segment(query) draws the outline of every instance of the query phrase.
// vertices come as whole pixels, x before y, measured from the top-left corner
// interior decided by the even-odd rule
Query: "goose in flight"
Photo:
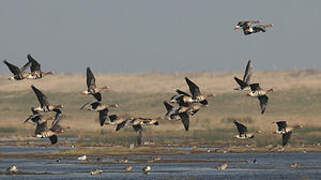
[[[31,64],[30,68],[32,77],[34,78],[32,79],[40,79],[47,75],[52,75],[55,73],[51,72],[43,72],[41,69],[41,65],[29,54],[28,53],[27,58],[28,60]]]
[[[273,89],[265,90],[260,87],[259,83],[253,83],[255,84],[250,84],[251,91],[246,95],[253,97],[257,97],[259,99],[261,111],[261,114],[264,114],[269,99],[267,95],[268,93],[273,92]]]
[[[243,30],[244,35],[248,35],[259,32],[266,32],[266,28],[270,28],[274,26],[272,24],[268,24],[266,25],[259,25],[251,27],[244,29]]]
[[[84,95],[88,95],[89,94],[94,96],[97,100],[97,101],[101,101],[102,100],[101,93],[103,91],[107,89],[110,89],[106,86],[99,88],[96,87],[95,79],[94,75],[90,69],[91,68],[87,67],[87,89],[86,91],[82,91],[83,96]]]
[[[97,101],[92,103],[87,103],[83,105],[80,109],[83,110],[83,109],[89,111],[94,111],[99,113],[99,116],[100,126],[103,126],[108,117],[109,108],[117,108],[119,107],[118,104],[114,104],[110,105],[106,104],[102,104],[101,102]]]
[[[253,21],[239,21],[237,24],[234,28],[234,30],[243,29],[248,29],[251,25],[261,23],[261,21],[255,21],[251,20]]]
[[[142,126],[153,125],[158,126],[159,124],[159,122],[155,119],[149,118],[137,117],[133,117],[124,121],[117,125],[116,130],[117,131],[118,131],[122,128],[126,126],[132,126],[133,128],[136,132],[141,131],[142,131]]]
[[[216,96],[213,94],[209,94],[205,95],[201,94],[199,87],[192,81],[187,77],[185,77],[186,82],[189,87],[189,89],[192,95],[192,98],[194,101],[195,102],[201,103],[203,105],[208,105],[208,103],[207,98],[209,97]]]
[[[28,79],[32,79],[32,77],[30,73],[26,72],[27,68],[30,67],[31,63],[29,62],[28,61],[25,65],[20,68],[15,65],[14,65],[10,63],[6,60],[3,60],[4,64],[6,64],[10,71],[10,72],[14,75],[8,78],[10,80],[19,80]]]
[[[278,127],[278,129],[274,132],[272,133],[277,134],[282,134],[282,146],[285,146],[288,142],[289,141],[293,131],[296,129],[304,127],[302,125],[288,126],[286,121],[279,121],[277,122],[272,122],[275,123]]]
[[[235,120],[233,122],[237,128],[237,129],[239,133],[238,135],[234,135],[233,137],[239,139],[246,139],[250,138],[250,139],[254,138],[254,137],[258,132],[258,134],[263,132],[259,131],[257,131],[252,133],[248,133],[247,128],[246,126],[240,123]]]
[[[238,83],[239,87],[233,89],[236,90],[249,90],[250,88],[250,81],[252,74],[252,69],[253,69],[251,64],[251,60],[248,60],[248,61],[245,71],[244,75],[242,80],[238,78],[235,76],[234,78],[237,83]]]
[[[63,105],[56,105],[50,104],[46,95],[45,95],[38,89],[33,85],[31,85],[31,87],[37,97],[38,101],[39,101],[40,105],[39,107],[34,108],[34,111],[40,112],[44,112],[53,111],[56,109],[64,108],[63,107]]]
[[[37,122],[37,126],[35,132],[36,137],[45,138],[49,138],[51,144],[56,144],[58,141],[58,134],[60,134],[64,132],[63,127],[59,125],[60,122],[62,118],[62,111],[59,109],[54,109],[54,110],[56,113],[54,121],[52,123],[50,128],[48,130],[47,127],[47,121],[39,121]]]

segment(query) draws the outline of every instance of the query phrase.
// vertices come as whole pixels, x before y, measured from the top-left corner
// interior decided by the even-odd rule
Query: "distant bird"
[[[191,95],[185,92],[178,89],[176,89],[177,94],[171,97],[170,102],[171,103],[176,103],[180,106],[188,106],[192,103],[194,102],[194,101],[191,96]]]
[[[35,108],[34,107],[34,111],[40,112],[38,111],[43,112],[54,111],[55,109],[59,109],[63,108],[63,105],[56,105],[50,104],[46,95],[45,95],[38,89],[33,85],[31,85],[31,87],[34,92],[35,93],[40,104],[40,106]]]
[[[87,161],[87,156],[85,155],[78,157],[78,160],[81,161]]]
[[[142,170],[144,174],[148,174],[151,170],[151,166],[145,166]]]
[[[103,172],[103,170],[97,169],[93,169],[90,174],[93,175],[102,174]]]
[[[101,101],[102,99],[101,92],[105,90],[110,89],[106,86],[99,88],[96,87],[95,79],[94,75],[90,69],[91,68],[87,67],[87,85],[88,89],[86,91],[82,91],[83,96],[84,95],[88,95],[89,94],[94,96],[97,100],[97,101]]]
[[[234,78],[237,83],[238,83],[239,87],[233,89],[236,90],[245,90],[250,89],[250,81],[252,74],[252,69],[253,69],[251,65],[251,60],[248,60],[248,61],[245,71],[244,75],[242,80],[238,78],[235,76]]]
[[[118,131],[122,128],[126,126],[132,126],[133,128],[136,132],[141,131],[142,131],[142,126],[147,125],[153,125],[158,126],[159,124],[160,123],[156,120],[151,118],[135,117],[133,117],[131,118],[126,120],[117,125],[116,130],[117,131]]]
[[[185,77],[186,82],[189,87],[190,91],[192,95],[192,98],[194,101],[195,102],[201,103],[203,105],[208,105],[207,97],[208,98],[216,95],[214,94],[209,94],[205,95],[201,94],[199,87],[192,81],[187,77]]]
[[[47,127],[47,121],[39,122],[38,120],[37,126],[35,132],[36,137],[45,138],[49,138],[51,144],[56,144],[58,141],[58,134],[64,133],[63,127],[59,124],[62,118],[62,111],[59,109],[54,109],[54,110],[56,113],[54,121],[53,121],[51,126],[48,130]]]
[[[45,72],[41,71],[41,65],[29,54],[28,53],[27,58],[31,64],[30,71],[31,69],[31,74],[34,80],[35,79],[40,79],[47,75],[52,75],[55,73],[51,72]]]
[[[289,141],[292,134],[293,130],[304,127],[301,125],[292,126],[288,126],[286,121],[279,121],[277,122],[272,122],[277,124],[278,128],[274,133],[277,134],[282,134],[282,146],[285,146],[288,142]]]
[[[299,167],[300,164],[297,162],[290,164],[291,169],[292,168],[296,168]]]
[[[30,68],[31,63],[30,62],[26,63],[23,67],[19,68],[16,66],[10,63],[6,60],[2,61],[6,64],[9,69],[12,74],[13,72],[13,76],[12,76],[7,79],[12,80],[22,80],[26,78],[28,79],[32,79],[31,74],[27,72],[26,71],[29,66]]]
[[[117,159],[118,163],[128,163],[128,158],[126,157],[122,159],[118,159],[118,161]]]
[[[16,174],[18,172],[18,168],[14,165],[11,166],[6,169],[6,170],[8,174]]]
[[[254,138],[255,134],[263,133],[261,131],[257,131],[252,133],[248,133],[247,128],[247,127],[240,123],[235,120],[233,122],[237,128],[237,129],[239,133],[238,135],[234,135],[234,138],[241,139],[246,139],[250,138],[250,139]]]
[[[266,28],[270,28],[274,26],[272,24],[268,24],[266,25],[259,25],[251,27],[244,29],[243,30],[244,35],[248,35],[259,32],[266,32]]]
[[[239,21],[235,27],[234,26],[234,30],[243,29],[248,29],[251,25],[261,23],[261,21]]]
[[[217,167],[218,170],[225,170],[228,166],[227,162],[226,162],[222,164]]]
[[[134,168],[131,166],[127,166],[123,169],[126,171],[130,171]]]
[[[165,117],[169,120],[181,120],[183,124],[186,131],[190,130],[189,129],[189,122],[190,116],[192,116],[197,113],[200,109],[202,107],[207,105],[197,104],[194,103],[187,107],[185,106],[181,106],[175,107],[170,104],[166,101],[163,102],[163,103],[166,108],[167,112],[166,111]]]
[[[88,111],[92,111],[99,112],[99,118],[100,126],[103,126],[108,117],[109,108],[117,108],[119,107],[118,104],[106,105],[108,104],[102,104],[101,102],[97,101],[92,103],[87,103],[83,105],[80,109],[82,110],[84,109]]]
[[[257,97],[259,99],[261,110],[261,114],[264,114],[269,99],[267,95],[268,93],[273,92],[273,89],[265,90],[264,90],[260,87],[259,83],[253,83],[255,84],[250,84],[251,91],[246,95],[253,97]]]

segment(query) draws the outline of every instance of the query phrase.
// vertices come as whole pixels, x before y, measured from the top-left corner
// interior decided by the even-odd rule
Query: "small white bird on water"
[[[103,170],[97,169],[93,169],[90,174],[93,175],[102,174],[103,172]]]
[[[147,174],[151,171],[151,167],[149,166],[145,166],[143,169],[143,173],[146,174]]]
[[[7,168],[7,173],[12,174],[16,174],[18,170],[16,166],[14,165],[11,166]]]
[[[85,155],[78,157],[78,160],[81,161],[86,161],[87,160],[87,156]]]

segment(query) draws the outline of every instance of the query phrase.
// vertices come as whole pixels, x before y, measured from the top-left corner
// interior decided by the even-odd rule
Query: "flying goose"
[[[267,95],[268,93],[273,92],[273,89],[272,88],[268,90],[263,90],[259,85],[259,83],[253,83],[255,84],[250,84],[251,91],[246,95],[253,97],[257,97],[259,99],[261,110],[261,114],[264,114],[267,104],[269,99]]]
[[[278,128],[274,133],[277,134],[282,134],[282,146],[285,146],[288,142],[290,138],[293,131],[293,130],[304,127],[302,125],[288,126],[286,121],[279,121],[277,122],[272,122],[277,124]]]
[[[41,121],[43,122],[38,121],[37,126],[35,132],[36,137],[45,138],[49,138],[49,139],[51,142],[51,144],[56,144],[58,141],[58,137],[57,135],[62,133],[64,132],[63,127],[59,125],[60,122],[62,118],[62,111],[59,109],[54,109],[54,110],[56,113],[54,121],[52,123],[50,128],[48,130],[47,127],[47,121]]]
[[[270,28],[274,26],[272,24],[268,24],[266,25],[259,25],[247,28],[243,28],[243,31],[244,35],[248,35],[259,32],[266,32],[266,28]]]
[[[32,79],[40,79],[47,75],[51,75],[55,73],[51,72],[42,72],[41,69],[41,65],[29,54],[28,53],[27,58],[28,60],[31,64],[30,68],[32,77],[34,78]]]
[[[224,163],[216,167],[218,168],[215,169],[220,170],[225,170],[228,166],[227,162],[224,162]]]
[[[192,100],[193,98],[194,102],[198,102],[204,105],[208,105],[208,103],[207,98],[209,97],[216,96],[213,94],[202,95],[198,86],[187,77],[185,77],[186,82],[189,87],[190,91],[192,95]]]
[[[185,92],[178,89],[176,89],[177,94],[171,97],[170,102],[171,104],[176,103],[180,106],[188,106],[195,101],[192,99],[191,95]]]
[[[88,66],[87,68],[87,85],[88,89],[86,91],[82,91],[82,94],[85,95],[91,94],[92,95],[98,100],[96,101],[100,101],[102,100],[101,93],[103,90],[110,89],[106,86],[99,88],[96,87],[95,78],[92,72]]]
[[[30,62],[27,62],[24,66],[20,68],[15,65],[14,65],[10,63],[6,60],[2,61],[6,64],[9,69],[12,74],[13,72],[13,76],[12,76],[7,79],[12,80],[21,80],[26,79],[24,78],[30,79],[31,77],[30,73],[27,73],[26,70],[31,64]]]
[[[238,83],[239,87],[233,89],[236,90],[243,90],[250,89],[250,81],[252,74],[252,69],[253,69],[251,65],[251,60],[248,60],[248,61],[245,71],[244,75],[242,80],[240,79],[235,76],[234,78],[237,83]]]
[[[102,104],[101,102],[97,101],[92,103],[87,103],[85,104],[80,108],[81,110],[84,109],[88,111],[94,111],[99,113],[99,116],[100,126],[104,126],[106,119],[107,121],[109,109],[107,108],[117,108],[119,107],[118,104],[114,104],[110,105],[106,104]]]
[[[36,123],[43,120],[41,119],[52,120],[52,117],[46,117],[42,114],[41,114],[37,111],[34,110],[34,107],[32,107],[31,110],[33,114],[29,116],[25,121],[24,119],[24,123],[30,122],[32,124],[38,124]]]
[[[103,170],[97,169],[93,169],[90,174],[93,175],[102,174],[103,172]]]
[[[261,21],[239,21],[235,27],[234,26],[234,30],[242,29],[246,29],[250,27],[251,25],[261,23]]]
[[[54,105],[50,104],[46,95],[45,95],[38,89],[33,85],[31,85],[31,87],[34,92],[35,93],[40,104],[40,106],[35,108],[34,107],[34,111],[40,112],[44,112],[53,111],[56,109],[64,108],[63,107],[63,105]]]
[[[234,135],[233,137],[239,139],[246,139],[250,138],[250,139],[254,138],[255,134],[260,133],[261,133],[261,131],[257,131],[252,133],[248,133],[247,131],[247,127],[240,123],[235,120],[233,122],[237,128],[237,129],[239,133],[238,135]]]
[[[142,131],[142,126],[145,125],[153,125],[158,126],[159,124],[159,122],[157,120],[150,118],[136,117],[138,118],[135,117],[128,119],[124,121],[117,125],[116,130],[117,131],[118,131],[122,128],[126,126],[132,126],[135,131],[137,132]]]
[[[123,169],[126,171],[130,171],[134,168],[131,166],[127,166]]]

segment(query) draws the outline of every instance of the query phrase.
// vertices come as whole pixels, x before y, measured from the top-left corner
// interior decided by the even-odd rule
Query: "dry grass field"
[[[295,145],[321,143],[321,71],[313,70],[297,70],[295,71],[283,71],[255,72],[251,82],[260,82],[263,88],[274,88],[274,92],[270,96],[270,101],[264,115],[260,114],[258,99],[247,97],[244,92],[234,91],[235,83],[232,77],[237,76],[241,77],[243,73],[222,72],[218,73],[208,72],[176,73],[148,73],[126,74],[96,74],[96,82],[97,86],[109,85],[110,90],[103,93],[103,103],[119,103],[119,109],[110,109],[110,114],[143,116],[150,117],[161,117],[166,113],[162,102],[169,99],[174,93],[174,89],[179,88],[183,90],[188,90],[183,77],[187,76],[199,85],[203,93],[215,93],[216,97],[209,99],[209,106],[203,109],[191,119],[190,132],[185,132],[181,123],[162,120],[160,126],[145,128],[145,138],[160,144],[177,143],[202,144],[212,145],[225,143],[236,144],[241,142],[233,139],[232,135],[237,133],[232,121],[236,119],[246,124],[250,130],[261,130],[265,133],[257,136],[254,140],[243,141],[243,143],[251,143],[261,146],[280,143],[280,137],[271,133],[277,128],[272,121],[286,120],[290,124],[302,124],[304,128],[296,131],[290,144]],[[89,137],[97,144],[111,143],[116,144],[126,144],[135,142],[135,134],[130,127],[117,132],[113,131],[115,127],[100,127],[98,123],[98,113],[79,111],[80,106],[84,103],[95,100],[90,96],[84,96],[79,93],[86,88],[85,74],[58,74],[54,76],[48,76],[41,80],[7,81],[7,75],[0,75],[0,137],[17,138],[32,135],[34,127],[29,124],[24,124],[23,120],[31,114],[30,108],[39,104],[30,87],[33,84],[44,92],[48,97],[50,102],[64,105],[64,118],[62,124],[71,127],[63,136],[72,136],[82,138]]]

